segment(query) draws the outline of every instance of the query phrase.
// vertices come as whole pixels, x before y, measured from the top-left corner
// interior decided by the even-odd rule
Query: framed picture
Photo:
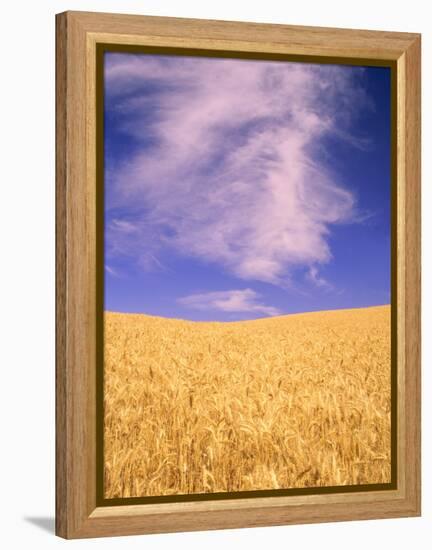
[[[57,181],[56,528],[58,536],[72,538],[420,515],[420,36],[415,34],[75,12],[57,15]]]

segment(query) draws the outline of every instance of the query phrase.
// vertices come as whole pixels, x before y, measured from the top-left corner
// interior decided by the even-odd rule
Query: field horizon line
[[[168,317],[159,315],[155,315],[143,312],[127,312],[108,310],[103,311],[104,315],[107,314],[131,316],[137,316],[155,319],[184,322],[198,324],[232,324],[269,321],[272,320],[298,316],[310,316],[328,313],[329,314],[334,314],[346,312],[350,312],[364,310],[379,309],[389,307],[391,307],[391,303],[384,303],[386,304],[381,304],[348,308],[338,308],[322,310],[317,310],[288,313],[278,315],[257,317],[252,319],[243,319],[223,321],[217,320],[204,320],[206,321],[188,319],[176,317]]]

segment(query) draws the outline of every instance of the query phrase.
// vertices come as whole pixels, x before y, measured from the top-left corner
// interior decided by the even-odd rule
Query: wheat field
[[[368,308],[309,313],[238,322],[194,322],[135,314],[105,313],[104,424],[105,497],[110,498],[363,484],[390,482],[390,305]]]

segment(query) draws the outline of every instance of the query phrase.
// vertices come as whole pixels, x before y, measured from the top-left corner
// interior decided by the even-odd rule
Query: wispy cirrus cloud
[[[146,269],[160,265],[163,252],[172,249],[178,254],[214,264],[240,279],[266,282],[282,286],[289,284],[296,267],[308,267],[311,283],[328,289],[318,275],[317,265],[330,261],[332,254],[328,238],[332,225],[351,222],[357,217],[355,196],[322,159],[322,148],[326,138],[332,136],[363,148],[364,142],[349,134],[349,124],[355,110],[367,106],[367,100],[356,80],[361,69],[335,66],[237,60],[115,54],[108,54],[105,69],[107,108],[116,118],[120,131],[134,143],[133,151],[107,170],[107,256],[128,255]]]
[[[324,277],[320,276],[319,272],[316,266],[311,266],[306,274],[306,279],[310,282],[317,287],[328,291],[333,289],[333,285],[328,282]]]
[[[110,275],[113,277],[119,277],[119,275],[117,271],[115,269],[108,265],[105,265],[105,271]]]
[[[177,299],[178,304],[194,309],[205,311],[221,311],[227,313],[243,313],[262,314],[268,316],[274,316],[282,313],[276,308],[262,303],[260,295],[252,289],[248,288],[246,289],[210,292],[204,293],[194,294]]]

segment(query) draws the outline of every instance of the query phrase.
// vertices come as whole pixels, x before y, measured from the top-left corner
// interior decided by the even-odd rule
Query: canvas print
[[[392,261],[391,150],[391,70],[387,67],[144,52],[106,51],[103,58],[104,112],[103,116],[104,194],[103,430],[104,494],[105,499],[258,492],[374,485],[391,483],[391,378]]]

